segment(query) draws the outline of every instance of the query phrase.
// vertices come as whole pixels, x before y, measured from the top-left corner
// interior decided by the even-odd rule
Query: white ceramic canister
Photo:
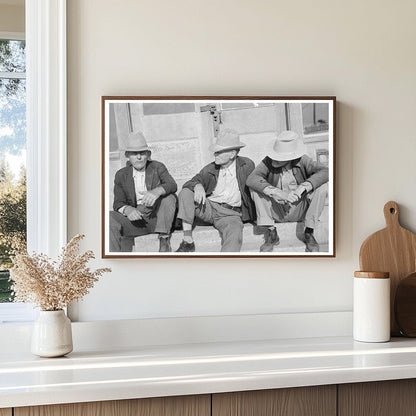
[[[355,271],[354,276],[353,311],[353,337],[356,341],[367,342],[386,342],[390,340],[390,280],[388,272],[373,272]]]

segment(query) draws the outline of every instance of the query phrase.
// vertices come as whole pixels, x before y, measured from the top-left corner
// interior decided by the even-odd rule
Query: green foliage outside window
[[[2,303],[9,302],[13,300],[13,296],[12,292],[10,288],[9,271],[7,270],[0,270],[0,303]]]
[[[26,174],[23,168],[20,179],[15,182],[6,162],[3,161],[0,165],[0,267],[0,302],[7,302],[11,300],[12,296],[10,289],[8,270],[11,266],[11,257],[15,249],[24,246],[26,241]]]

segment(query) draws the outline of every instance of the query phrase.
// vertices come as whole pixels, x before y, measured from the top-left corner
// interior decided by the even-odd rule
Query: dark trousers
[[[196,217],[207,223],[212,224],[219,232],[221,239],[221,252],[240,252],[243,239],[243,225],[240,213],[228,208],[224,207],[220,204],[211,201],[207,198],[204,206],[196,206],[194,199],[194,192],[185,187],[179,194],[179,205],[178,218],[189,224],[193,224]]]
[[[127,217],[120,213],[115,211],[110,211],[110,252],[132,252],[135,237],[152,233],[157,233],[168,234],[171,232],[177,204],[177,200],[175,195],[171,194],[164,197],[159,198],[153,207],[147,207],[141,204],[137,207],[140,211],[143,217],[140,221],[130,221]]]

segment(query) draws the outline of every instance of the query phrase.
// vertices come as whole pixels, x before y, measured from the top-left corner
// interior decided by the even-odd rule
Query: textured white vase
[[[38,319],[34,323],[32,336],[31,351],[32,353],[41,357],[58,357],[69,353],[73,350],[71,322],[62,309],[57,311],[40,311]]]

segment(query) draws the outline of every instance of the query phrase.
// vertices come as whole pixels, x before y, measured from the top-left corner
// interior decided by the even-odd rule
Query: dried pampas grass
[[[102,274],[112,270],[108,268],[103,268],[92,271],[87,267],[87,262],[94,257],[93,251],[88,251],[83,254],[78,254],[80,242],[85,235],[76,235],[63,249],[58,261],[54,261],[44,254],[35,254],[29,255],[26,250],[16,254],[12,260],[13,266],[10,271],[10,278],[13,282],[12,289],[15,295],[14,302],[26,302],[35,304],[42,310],[52,311],[61,309],[69,305],[72,301],[80,299],[87,294]]]

